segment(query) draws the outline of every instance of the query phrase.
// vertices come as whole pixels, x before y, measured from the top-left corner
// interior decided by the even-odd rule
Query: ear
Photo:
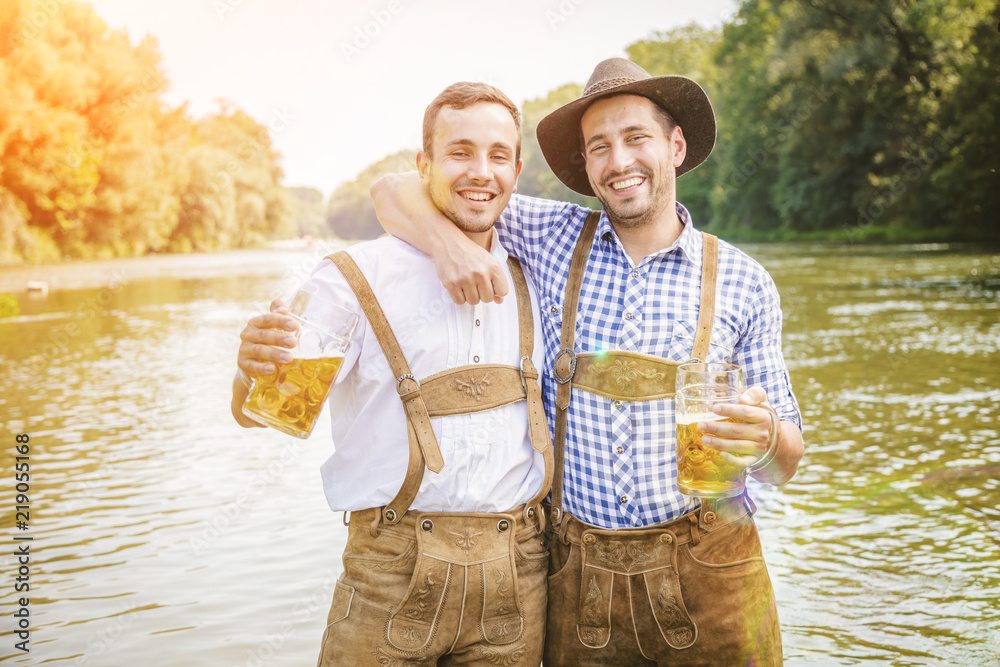
[[[416,162],[421,185],[426,186],[429,184],[430,159],[423,151],[419,151],[416,156]]]
[[[523,165],[523,160],[519,160],[516,165],[514,186],[511,193],[517,193],[517,181],[521,172]]]
[[[676,168],[682,164],[686,155],[686,151],[687,147],[683,132],[680,126],[676,126],[673,130],[671,135],[671,139],[673,150],[673,166]]]

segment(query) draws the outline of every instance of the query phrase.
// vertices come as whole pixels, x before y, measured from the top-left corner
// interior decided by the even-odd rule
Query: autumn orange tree
[[[0,5],[0,262],[45,260],[63,257],[109,257],[159,251],[206,250],[241,246],[292,233],[288,204],[280,184],[282,173],[266,129],[244,113],[224,106],[220,113],[194,121],[184,108],[171,108],[160,97],[167,86],[155,39],[148,36],[134,46],[124,31],[112,30],[83,2],[33,3],[23,0],[5,0]]]

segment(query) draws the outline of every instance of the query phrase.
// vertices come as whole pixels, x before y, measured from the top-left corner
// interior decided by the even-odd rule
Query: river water
[[[0,321],[0,471],[3,506],[0,662],[11,664],[171,667],[178,665],[314,665],[346,534],[341,516],[327,509],[317,468],[330,452],[329,426],[323,420],[309,441],[236,425],[228,412],[238,333],[247,318],[290,289],[330,247],[303,251],[256,251],[0,269],[0,290],[18,297],[21,315]],[[769,268],[783,296],[785,353],[805,421],[806,455],[797,477],[782,489],[754,484],[757,519],[778,598],[787,665],[1000,665],[1000,251],[954,246],[747,245],[745,249]],[[30,437],[29,521],[22,531],[15,526],[15,437]],[[18,651],[14,614],[21,596],[30,596],[30,654]],[[18,547],[29,546],[28,593],[15,593]],[[48,280],[48,295],[28,294],[26,280]]]

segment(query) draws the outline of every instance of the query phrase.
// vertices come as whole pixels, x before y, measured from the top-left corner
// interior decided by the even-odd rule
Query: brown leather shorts
[[[644,529],[604,530],[589,526],[568,515],[554,528],[551,549],[545,667],[589,665],[673,665],[714,667],[733,665],[781,665],[781,641],[775,600],[752,516],[753,504],[747,496],[704,503],[702,508],[666,524]]]
[[[379,515],[376,509],[352,512],[347,545],[343,557],[344,571],[336,585],[318,666],[501,664],[536,665],[540,664],[545,627],[548,545],[537,520],[525,525],[522,510],[489,514],[408,512],[398,524],[370,530]]]

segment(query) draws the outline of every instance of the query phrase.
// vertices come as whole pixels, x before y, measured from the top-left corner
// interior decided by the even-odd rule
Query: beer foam
[[[726,416],[708,412],[703,412],[701,413],[696,413],[686,414],[682,416],[678,416],[676,422],[679,425],[691,425],[700,422],[720,421],[728,418]]]

